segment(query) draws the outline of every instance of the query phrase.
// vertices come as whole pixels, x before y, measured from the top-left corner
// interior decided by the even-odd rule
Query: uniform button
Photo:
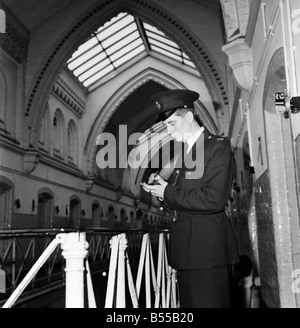
[[[211,139],[211,136],[209,136],[208,139]]]
[[[176,221],[176,218],[174,217],[172,217],[172,221]]]

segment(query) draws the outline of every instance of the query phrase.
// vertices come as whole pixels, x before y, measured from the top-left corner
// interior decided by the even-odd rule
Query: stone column
[[[66,289],[65,300],[66,308],[84,308],[84,260],[88,252],[88,244],[86,241],[86,237],[85,233],[74,232],[62,235],[62,243],[61,247],[63,251],[62,254],[66,261],[65,271],[66,273]]]

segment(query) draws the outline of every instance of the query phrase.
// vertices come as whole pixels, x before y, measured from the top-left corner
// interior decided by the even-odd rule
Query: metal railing
[[[149,233],[144,233],[141,248],[138,269],[135,283],[132,275],[129,257],[127,251],[127,242],[126,234],[120,234],[111,238],[111,247],[112,249],[110,262],[108,282],[106,297],[105,307],[110,308],[114,307],[119,308],[126,308],[126,301],[125,288],[127,283],[133,307],[138,308],[145,301],[145,308],[175,308],[179,306],[178,296],[176,282],[176,271],[171,268],[168,264],[166,245],[166,236],[164,232],[159,233],[159,241],[157,259],[157,264],[155,265],[152,248],[151,238]],[[140,299],[142,279],[144,275],[145,300]],[[152,294],[151,291],[151,284],[152,286]]]
[[[141,263],[151,260],[152,266],[152,277],[154,292],[156,296],[160,283],[165,284],[165,280],[158,280],[154,274],[153,255],[144,249],[151,250],[150,235],[152,244],[158,248],[157,276],[166,275],[166,282],[170,292],[172,278],[174,286],[175,276],[171,278],[171,272],[166,264],[167,259],[164,240],[161,236],[167,236],[167,230],[159,235],[159,231],[148,232],[141,230],[120,231],[120,229],[112,230],[100,228],[92,228],[83,233],[72,229],[52,229],[0,231],[0,256],[2,260],[2,267],[5,271],[7,279],[7,296],[16,295],[16,290],[23,290],[13,302],[14,304],[21,294],[25,298],[43,288],[51,289],[66,284],[66,307],[67,305],[68,275],[66,267],[68,254],[64,249],[66,235],[79,236],[85,240],[87,248],[85,257],[79,256],[80,260],[85,259],[85,269],[88,273],[87,278],[89,304],[93,304],[91,271],[90,266],[93,272],[102,271],[115,260],[113,253],[113,240],[126,234],[126,249],[123,253],[127,255],[119,262],[118,270],[121,266],[121,262],[126,258],[128,270],[129,256],[136,257],[140,254],[139,271],[140,273]],[[125,275],[122,279],[119,274],[124,275],[124,271],[117,270],[118,279],[125,281]],[[159,296],[163,303],[159,304],[165,308],[166,296]],[[136,283],[136,300],[140,289],[140,282]],[[149,307],[149,291],[146,295],[146,306]],[[122,301],[118,300],[113,306],[119,306]],[[173,300],[171,305],[175,307],[177,302]],[[173,285],[173,296],[177,294]],[[8,301],[2,298],[1,304]],[[137,280],[142,276],[139,272]],[[113,272],[110,268],[109,277]],[[73,242],[72,247],[78,247]],[[58,248],[59,243],[63,252]],[[145,282],[149,282],[148,275]],[[135,301],[134,306],[139,306]],[[122,252],[117,251],[118,256]]]

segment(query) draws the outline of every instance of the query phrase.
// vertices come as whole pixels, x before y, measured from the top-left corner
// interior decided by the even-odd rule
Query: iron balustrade
[[[28,272],[58,234],[76,232],[80,233],[81,229],[17,229],[13,230],[0,230],[0,257],[2,264],[2,270],[4,270],[6,275],[6,293],[0,294],[0,306],[4,304],[8,298],[14,291]],[[151,233],[151,241],[154,247],[158,247],[159,235],[163,230],[150,230],[137,229],[133,230],[100,228],[86,228],[84,229],[88,246],[88,262],[90,266],[91,273],[107,270],[109,263],[111,251],[111,246],[110,242],[112,237],[122,233],[126,233],[127,243],[126,253],[132,258],[139,255],[144,234]],[[63,287],[65,283],[65,260],[61,253],[60,247],[56,247],[36,274],[32,279],[16,303],[18,304],[54,289]],[[163,231],[167,233],[168,229]]]

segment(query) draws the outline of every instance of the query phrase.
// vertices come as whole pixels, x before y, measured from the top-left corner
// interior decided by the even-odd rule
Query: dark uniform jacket
[[[200,160],[197,170],[203,170],[192,178],[186,178],[194,172],[187,164],[174,171],[172,179],[165,189],[164,196],[164,206],[175,211],[175,217],[171,224],[170,241],[170,265],[176,269],[206,269],[219,266],[224,266],[238,261],[238,252],[236,242],[230,221],[224,212],[230,193],[236,169],[235,161],[229,143],[226,139],[216,136],[205,129],[191,150],[195,159],[195,150],[197,154],[197,164]]]

